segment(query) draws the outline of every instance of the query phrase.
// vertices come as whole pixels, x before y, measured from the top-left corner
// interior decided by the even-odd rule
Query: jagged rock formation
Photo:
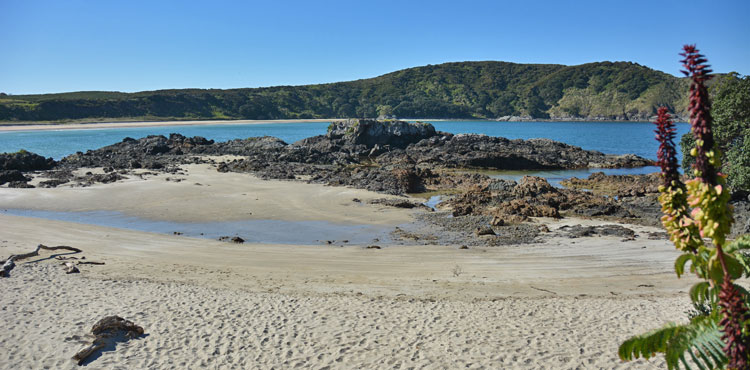
[[[55,166],[56,162],[51,158],[46,158],[37,154],[22,150],[14,153],[0,153],[0,171],[4,171],[15,170],[23,172],[39,170],[48,170]]]
[[[117,170],[144,168],[168,170],[184,163],[203,162],[206,155],[235,155],[243,158],[218,165],[218,171],[254,172],[263,178],[282,179],[294,179],[304,176],[315,182],[337,185],[345,185],[393,194],[410,193],[424,191],[427,187],[450,183],[457,185],[467,184],[471,176],[459,174],[448,179],[436,172],[442,169],[560,169],[590,167],[635,167],[653,164],[650,160],[631,155],[613,156],[545,139],[515,140],[478,135],[454,135],[436,131],[431,124],[357,119],[332,124],[326,134],[304,139],[290,145],[274,137],[258,137],[219,143],[200,137],[188,138],[178,134],[168,136],[150,136],[136,140],[128,137],[119,143],[84,153],[79,152],[63,159],[56,168],[104,167]]]

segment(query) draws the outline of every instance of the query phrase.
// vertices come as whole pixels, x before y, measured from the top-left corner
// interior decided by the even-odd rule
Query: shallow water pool
[[[248,243],[288,244],[301,245],[313,245],[328,244],[327,240],[336,245],[353,244],[357,245],[390,241],[391,226],[344,224],[321,221],[246,220],[214,222],[177,222],[153,220],[125,215],[121,212],[109,211],[66,212],[20,209],[5,209],[0,211],[4,214],[64,221],[140,231],[216,240],[223,236],[238,236]]]

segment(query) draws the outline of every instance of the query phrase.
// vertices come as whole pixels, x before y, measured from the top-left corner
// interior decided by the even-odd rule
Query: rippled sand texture
[[[367,245],[290,245],[247,243],[241,244],[60,221],[16,216],[0,212],[0,258],[33,250],[37,244],[68,245],[82,249],[87,261],[104,261],[106,265],[80,265],[81,273],[68,275],[49,253],[19,263],[9,278],[0,278],[0,369],[78,368],[70,358],[81,348],[92,325],[104,316],[119,315],[145,328],[145,337],[118,343],[91,359],[88,368],[140,369],[209,368],[285,369],[298,367],[319,369],[392,368],[580,369],[665,368],[662,361],[620,363],[615,350],[624,339],[672,321],[683,321],[690,302],[686,293],[693,281],[675,278],[672,265],[677,253],[667,240],[650,240],[648,235],[658,229],[629,225],[639,236],[626,242],[619,237],[569,238],[553,231],[566,225],[602,223],[590,220],[536,220],[554,230],[537,243],[499,247],[419,246],[380,244],[383,249],[367,249]],[[231,221],[251,217],[260,219],[346,221],[392,228],[411,219],[414,211],[367,204],[367,200],[383,196],[361,190],[276,181],[263,181],[246,174],[219,174],[204,166],[188,166],[179,184],[157,176],[83,188],[27,189],[0,188],[0,207],[63,211],[114,211],[143,218],[188,222],[211,220]]]
[[[329,368],[521,368],[525,369],[626,368],[657,368],[660,361],[622,364],[616,357],[616,344],[630,333],[652,328],[657,321],[679,319],[688,302],[682,297],[656,298],[560,298],[552,297],[470,302],[445,300],[390,299],[337,295],[291,295],[219,290],[184,284],[89,279],[82,275],[64,275],[56,263],[48,261],[22,265],[14,272],[14,278],[4,280],[3,308],[0,317],[3,323],[3,368],[76,368],[70,357],[83,345],[73,335],[82,335],[101,317],[116,313],[132,320],[145,328],[147,336],[121,343],[89,363],[96,368],[182,368],[189,367],[230,368]]]

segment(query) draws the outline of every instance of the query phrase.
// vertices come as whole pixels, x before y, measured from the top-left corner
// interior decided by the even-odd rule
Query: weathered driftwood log
[[[78,266],[79,265],[83,264],[100,265],[104,265],[105,263],[106,262],[94,261],[77,261]]]
[[[134,338],[138,337],[144,333],[143,328],[134,324],[133,322],[124,319],[118,316],[107,316],[100,320],[93,326],[91,331],[95,338],[91,344],[83,348],[76,353],[73,358],[80,365],[92,354],[107,345],[108,340],[118,334],[122,330],[128,338]]]
[[[0,272],[0,277],[8,277],[11,271],[15,266],[15,262],[20,260],[39,255],[39,251],[43,249],[46,250],[67,250],[72,251],[78,253],[83,252],[80,249],[68,246],[61,246],[49,247],[39,243],[35,251],[23,254],[11,255],[6,261],[2,261],[3,265],[2,269]]]

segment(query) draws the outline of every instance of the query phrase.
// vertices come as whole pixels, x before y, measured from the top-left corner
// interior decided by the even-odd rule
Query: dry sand
[[[256,124],[283,123],[327,122],[338,121],[341,119],[288,119],[284,120],[204,120],[182,121],[139,121],[107,122],[88,122],[66,123],[40,123],[28,122],[16,124],[7,122],[0,124],[0,131],[28,131],[47,130],[90,129],[113,128],[138,127],[179,126],[208,125],[233,125]]]
[[[671,265],[677,254],[667,241],[646,239],[652,228],[629,226],[641,236],[632,242],[609,237],[572,239],[557,237],[527,245],[460,250],[454,246],[386,246],[379,250],[356,247],[240,244],[0,214],[0,257],[32,250],[37,244],[68,245],[83,249],[87,260],[104,261],[106,265],[81,265],[81,274],[66,275],[49,253],[19,264],[10,277],[2,279],[3,299],[0,368],[74,368],[71,357],[82,345],[81,338],[101,316],[117,314],[144,326],[147,336],[116,345],[95,358],[88,365],[95,368],[447,368],[574,369],[663,368],[663,361],[621,363],[615,352],[623,339],[671,321],[682,321],[689,306],[686,292],[692,280],[675,278]],[[284,220],[319,219],[395,226],[410,219],[412,211],[351,202],[353,196],[364,200],[383,196],[360,190],[275,181],[266,182],[244,174],[218,174],[203,166],[191,166],[181,182],[165,181],[163,175],[86,188],[0,189],[0,208],[18,207],[53,210],[115,210],[158,219],[191,220],[219,219],[233,220],[251,216]],[[566,225],[600,223],[594,221],[567,219],[561,221],[539,220],[553,229]]]

